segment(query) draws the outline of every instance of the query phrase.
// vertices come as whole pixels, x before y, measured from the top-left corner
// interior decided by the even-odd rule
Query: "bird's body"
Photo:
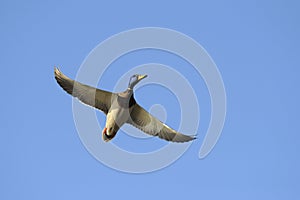
[[[133,75],[130,80],[127,90],[120,93],[114,93],[102,90],[85,85],[71,79],[67,77],[56,68],[55,69],[55,77],[58,83],[64,90],[84,103],[88,105],[96,108],[102,111],[107,115],[105,127],[102,132],[103,141],[109,141],[114,138],[120,127],[126,123],[130,124],[148,134],[159,137],[168,141],[179,142],[186,142],[195,139],[195,137],[182,134],[177,132],[154,117],[140,106],[137,103],[134,97],[133,88],[140,80],[144,79],[148,75]]]
[[[106,126],[107,130],[108,131],[103,131],[103,137],[106,142],[105,136],[107,136],[110,138],[115,136],[120,127],[126,123],[130,117],[130,113],[132,109],[132,107],[130,108],[120,106],[125,104],[122,101],[120,105],[117,97],[117,100],[114,102],[113,103],[107,115],[105,128]]]

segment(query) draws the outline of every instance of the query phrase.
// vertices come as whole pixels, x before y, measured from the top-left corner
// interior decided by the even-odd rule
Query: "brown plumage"
[[[62,73],[55,67],[54,72],[56,81],[65,91],[74,97],[78,98],[83,103],[103,111],[107,115],[106,124],[103,132],[103,141],[110,141],[116,134],[121,126],[126,123],[130,124],[144,132],[151,135],[156,136],[165,140],[175,142],[187,142],[195,139],[195,137],[182,134],[176,131],[160,121],[153,116],[134,101],[133,89],[136,84],[147,76],[145,75],[133,75],[130,80],[128,87],[128,89],[121,93],[114,93],[99,89],[80,83],[69,78]]]

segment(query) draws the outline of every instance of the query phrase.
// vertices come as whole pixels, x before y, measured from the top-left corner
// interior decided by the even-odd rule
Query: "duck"
[[[127,88],[125,91],[117,93],[111,92],[86,85],[77,81],[71,79],[65,75],[56,67],[54,67],[54,72],[55,78],[59,86],[66,92],[76,98],[82,103],[102,111],[106,116],[106,121],[105,126],[102,132],[102,137],[103,141],[108,142],[114,138],[121,127],[127,123],[137,128],[147,134],[158,137],[167,141],[180,143],[187,142],[194,140],[197,137],[190,135],[186,135],[176,131],[172,128],[165,124],[145,110],[143,107],[138,104],[134,97],[134,88],[139,82],[147,77],[147,75],[133,74],[130,79]]]

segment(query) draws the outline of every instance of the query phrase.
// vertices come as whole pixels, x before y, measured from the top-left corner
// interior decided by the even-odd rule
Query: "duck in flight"
[[[120,127],[126,123],[130,124],[144,132],[153,136],[157,136],[162,139],[174,142],[187,142],[196,138],[193,136],[185,135],[174,130],[153,116],[138,104],[135,99],[133,89],[135,85],[143,79],[147,77],[147,75],[140,75],[138,74],[131,76],[128,87],[124,92],[114,93],[96,88],[80,83],[65,76],[59,69],[55,67],[54,72],[56,81],[65,91],[85,104],[100,110],[106,114],[106,125],[102,132],[103,140],[107,142],[114,138]]]

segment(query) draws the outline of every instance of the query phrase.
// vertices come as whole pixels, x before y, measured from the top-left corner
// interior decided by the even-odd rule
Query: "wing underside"
[[[63,73],[58,70],[60,69],[55,68],[54,72],[57,83],[68,93],[74,97],[79,99],[83,103],[98,109],[102,111],[106,114],[108,113],[114,93],[113,93],[103,90],[98,89],[81,83],[73,80],[64,75]]]
[[[187,142],[195,139],[195,137],[193,136],[185,135],[176,131],[160,121],[140,106],[137,103],[133,108],[131,114],[131,118],[126,122],[148,134],[155,136],[157,136],[162,139],[169,141],[176,142]]]

